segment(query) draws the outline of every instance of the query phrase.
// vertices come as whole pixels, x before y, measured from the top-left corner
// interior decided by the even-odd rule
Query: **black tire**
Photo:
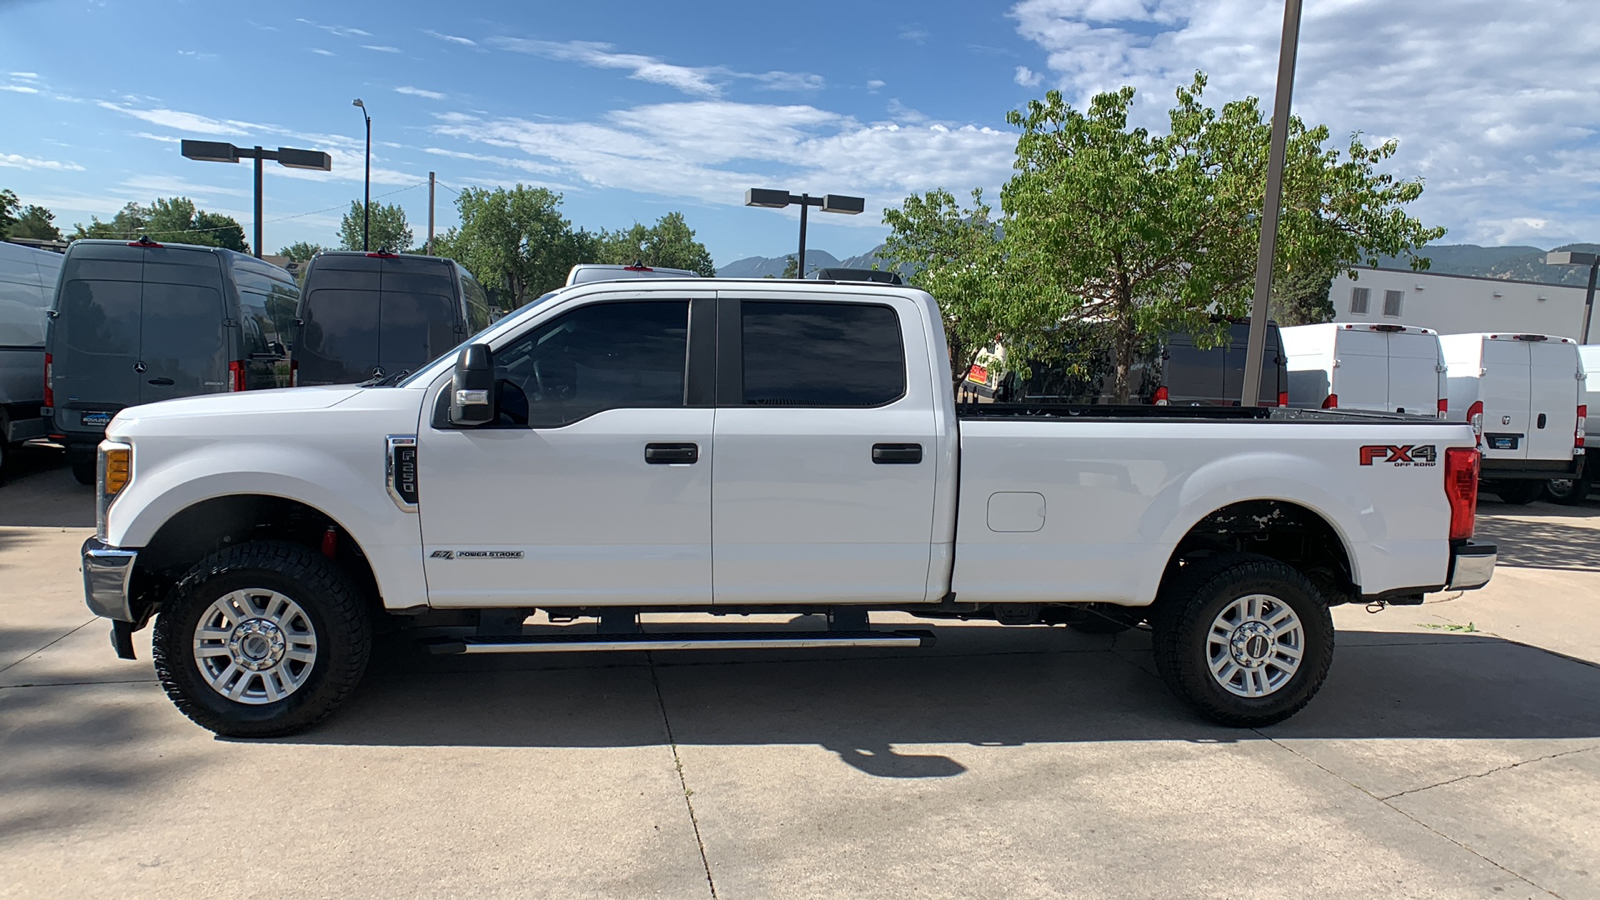
[[[1335,637],[1328,605],[1308,577],[1282,562],[1251,554],[1234,554],[1187,565],[1162,592],[1153,626],[1153,650],[1158,671],[1173,693],[1211,721],[1230,727],[1261,727],[1283,721],[1307,705],[1324,683],[1332,661]],[[1211,674],[1209,640],[1214,622],[1232,603],[1258,593],[1292,610],[1301,624],[1300,663],[1277,687],[1255,697],[1236,695]],[[1275,656],[1261,669],[1264,685],[1269,672],[1283,672]]]
[[[153,656],[157,676],[177,708],[197,724],[220,735],[235,737],[273,737],[301,731],[326,717],[351,693],[365,671],[371,651],[372,627],[366,604],[354,582],[329,560],[303,546],[276,542],[251,542],[220,551],[193,567],[169,593],[153,630]],[[298,604],[316,640],[315,656],[302,683],[277,701],[252,704],[228,698],[212,687],[201,671],[194,647],[196,631],[216,600],[240,590],[276,592]],[[243,675],[244,680],[265,687],[266,676]]]
[[[1516,505],[1526,505],[1542,498],[1546,492],[1546,482],[1538,480],[1511,480],[1494,482],[1491,490],[1505,503]]]
[[[76,481],[82,485],[95,486],[97,478],[97,460],[93,456],[87,459],[77,458],[71,459],[71,471]]]
[[[1546,483],[1546,493],[1551,501],[1559,504],[1572,506],[1581,504],[1586,500],[1590,492],[1592,485],[1588,471],[1586,470],[1577,477],[1572,479],[1553,480]]]

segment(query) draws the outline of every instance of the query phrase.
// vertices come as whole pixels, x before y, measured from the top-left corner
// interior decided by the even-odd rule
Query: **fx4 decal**
[[[1360,448],[1360,466],[1371,466],[1377,463],[1387,463],[1399,467],[1411,466],[1420,467],[1435,466],[1437,461],[1436,445],[1365,445]]]
[[[524,551],[518,550],[513,551],[507,550],[435,550],[430,554],[430,558],[437,559],[524,559]]]

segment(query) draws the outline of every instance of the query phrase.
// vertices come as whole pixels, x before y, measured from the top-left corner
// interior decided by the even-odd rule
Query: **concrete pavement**
[[[314,732],[273,742],[220,741],[182,718],[155,684],[144,632],[137,662],[118,661],[82,604],[75,550],[92,523],[89,492],[39,459],[0,489],[0,897],[286,896],[811,897],[1600,897],[1600,563],[1600,508],[1483,506],[1480,531],[1501,543],[1506,563],[1487,590],[1373,615],[1356,606],[1337,610],[1340,643],[1329,684],[1307,710],[1283,725],[1257,731],[1222,729],[1197,720],[1154,678],[1144,634],[1092,638],[1064,630],[938,623],[939,646],[926,652],[583,656],[548,659],[431,659],[385,644],[351,703]]]

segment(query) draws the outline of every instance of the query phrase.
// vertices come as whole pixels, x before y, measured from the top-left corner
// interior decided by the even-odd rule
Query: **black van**
[[[436,257],[355,252],[320,253],[308,263],[296,322],[297,335],[292,352],[299,385],[349,384],[416,371],[490,323],[488,295],[468,271],[453,260]]]
[[[95,482],[95,449],[112,417],[122,408],[192,395],[290,386],[291,372],[287,342],[300,292],[287,271],[244,254],[220,248],[158,243],[145,238],[137,241],[75,240],[66,251],[47,323],[45,410],[52,416],[51,437],[65,444],[75,477],[84,485]]]
[[[1249,321],[1230,321],[1228,342],[1208,349],[1201,349],[1187,333],[1171,333],[1133,363],[1129,375],[1134,387],[1132,402],[1143,404],[1194,406],[1238,406],[1242,397],[1249,328]],[[1008,375],[995,399],[1012,402],[1110,404],[1114,395],[1114,381],[1109,358],[1096,359],[1088,376],[1071,376],[1060,367],[1032,364],[1029,379]],[[1258,403],[1267,406],[1286,406],[1288,402],[1287,360],[1277,323],[1268,322]]]

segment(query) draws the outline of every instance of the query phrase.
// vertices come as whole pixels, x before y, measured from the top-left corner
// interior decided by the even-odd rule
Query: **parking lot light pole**
[[[226,142],[183,140],[180,145],[181,156],[198,161],[235,163],[244,158],[254,159],[254,255],[258,258],[263,257],[263,164],[265,160],[274,160],[284,167],[324,171],[331,171],[331,157],[327,152],[281,147],[271,151],[258,146],[242,148]]]
[[[1547,254],[1546,263],[1552,265],[1579,266],[1589,266],[1589,272],[1583,318],[1580,329],[1580,344],[1587,345],[1589,341],[1590,322],[1593,312],[1597,278],[1600,273],[1600,254],[1572,251],[1552,251]]]
[[[864,198],[829,194],[818,198],[807,194],[794,195],[785,190],[763,189],[748,189],[745,195],[745,205],[750,207],[773,208],[784,208],[792,204],[800,205],[800,224],[797,263],[797,277],[805,278],[807,216],[809,207],[815,206],[826,212],[853,215],[863,213],[865,203]]]
[[[355,98],[352,105],[361,109],[365,121],[366,135],[365,156],[363,241],[363,251],[369,251],[370,221],[370,174],[371,152],[371,119],[362,99]]]

